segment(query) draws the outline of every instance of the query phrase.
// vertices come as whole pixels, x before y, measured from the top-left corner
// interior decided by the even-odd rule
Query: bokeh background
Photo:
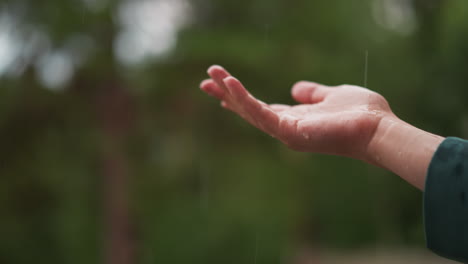
[[[221,64],[242,80],[254,95],[267,102],[293,104],[289,90],[297,80],[309,80],[331,85],[346,83],[365,86],[384,95],[401,118],[423,129],[445,136],[468,137],[468,91],[466,82],[468,71],[468,2],[463,0],[165,0],[1,0],[0,5],[0,263],[99,263],[114,264],[159,263],[259,263],[440,263],[444,261],[425,249],[422,220],[421,193],[393,174],[360,162],[343,158],[293,152],[219,107],[219,102],[203,94],[197,87],[211,64]]]

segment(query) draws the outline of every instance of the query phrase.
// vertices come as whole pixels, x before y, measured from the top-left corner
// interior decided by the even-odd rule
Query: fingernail
[[[202,87],[206,85],[211,81],[209,80],[204,80],[200,83],[200,87]]]
[[[224,77],[223,82],[227,85],[229,84],[227,83],[231,80],[238,80],[236,78],[232,76],[229,76],[225,78]]]
[[[207,72],[209,73],[213,71],[214,70],[218,69],[223,70],[223,67],[222,67],[218,65],[211,65],[213,66],[209,67]]]

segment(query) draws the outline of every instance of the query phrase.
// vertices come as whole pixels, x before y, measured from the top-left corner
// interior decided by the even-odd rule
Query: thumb
[[[312,82],[301,81],[295,84],[292,89],[291,93],[293,98],[298,102],[304,104],[313,104],[317,103],[322,102],[325,98],[330,92],[330,87],[319,84]]]

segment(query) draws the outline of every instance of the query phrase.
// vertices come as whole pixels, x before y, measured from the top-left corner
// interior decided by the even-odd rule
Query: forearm
[[[378,127],[373,138],[368,146],[365,161],[372,164],[382,167],[391,171],[398,175],[411,184],[423,191],[428,167],[435,152],[438,147],[445,138],[427,132],[410,125],[392,115],[387,117],[383,118]]]

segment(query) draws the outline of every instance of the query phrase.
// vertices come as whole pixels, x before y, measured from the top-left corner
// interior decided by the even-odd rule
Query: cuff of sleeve
[[[467,202],[468,186],[468,141],[456,138],[447,138],[438,148],[430,164],[426,180],[424,195],[424,222],[427,247],[438,255],[451,259],[467,263],[468,261],[468,206]]]

